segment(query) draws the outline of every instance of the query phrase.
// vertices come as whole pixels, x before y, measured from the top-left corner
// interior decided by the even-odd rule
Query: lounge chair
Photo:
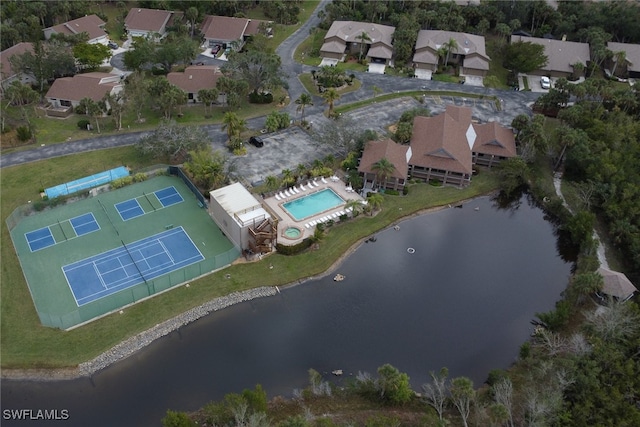
[[[339,180],[339,178],[335,175],[334,175],[330,177],[331,181],[335,182]]]
[[[315,180],[314,179],[313,184],[316,188],[317,187],[319,186],[318,182]]]
[[[331,215],[333,219],[339,218],[337,217],[339,216],[338,213],[334,213]]]
[[[304,184],[300,184],[300,190],[304,192],[305,190],[306,192],[306,187],[304,187]]]
[[[286,200],[286,198],[285,194],[281,191],[279,193],[280,198],[284,200],[285,198]]]
[[[286,197],[290,197],[291,195],[288,190],[285,190],[284,193]]]
[[[353,211],[353,207],[349,207],[345,209],[345,212],[349,213]]]
[[[348,186],[344,189],[348,192],[352,192],[354,191],[351,185]]]
[[[294,193],[298,194],[300,192],[296,187],[295,185],[293,188],[292,186],[292,191],[293,189]]]
[[[345,212],[346,211],[342,210],[338,212],[338,215],[341,216],[345,214]]]
[[[328,184],[328,183],[323,176],[322,178],[321,176],[321,180],[324,184]]]
[[[275,194],[275,197],[279,202],[281,199],[278,194]]]
[[[303,226],[305,226],[305,228],[309,229],[310,228],[310,224],[308,223],[307,223]]]

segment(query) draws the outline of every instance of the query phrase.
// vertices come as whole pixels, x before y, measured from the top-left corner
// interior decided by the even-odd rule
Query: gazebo
[[[614,271],[601,267],[597,271],[603,278],[603,283],[602,293],[616,298],[621,301],[625,301],[631,298],[636,291],[639,291],[626,276],[622,273]]]

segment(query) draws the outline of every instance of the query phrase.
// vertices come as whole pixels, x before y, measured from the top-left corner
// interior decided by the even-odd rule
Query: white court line
[[[105,290],[109,289],[106,285],[104,281],[100,272],[99,271],[95,262],[92,262],[93,267],[102,285]],[[95,295],[94,293],[93,295]]]
[[[171,255],[166,247],[163,243],[162,241],[158,240],[158,243],[161,245],[165,252],[171,260],[174,266],[176,264],[174,259]]]

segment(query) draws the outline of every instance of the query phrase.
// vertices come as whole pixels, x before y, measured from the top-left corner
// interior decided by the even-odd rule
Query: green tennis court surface
[[[68,329],[228,265],[239,256],[238,250],[221,232],[181,179],[171,176],[162,176],[47,210],[23,219],[11,230],[11,236],[40,319],[44,325]]]

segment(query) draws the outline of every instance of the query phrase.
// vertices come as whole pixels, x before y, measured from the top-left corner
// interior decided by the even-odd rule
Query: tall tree
[[[205,108],[205,117],[209,116],[208,115],[207,110],[212,104],[216,102],[219,96],[219,92],[217,88],[211,88],[207,89],[200,89],[198,92],[198,98],[200,102],[202,102]]]
[[[406,404],[414,394],[410,387],[408,374],[402,373],[396,368],[389,364],[386,364],[378,368],[378,374],[379,376],[377,384],[381,399],[397,405]]]
[[[359,60],[362,61],[362,57],[364,49],[366,42],[371,42],[372,40],[369,36],[364,30],[360,34],[355,37],[358,40],[360,40],[359,45]]]
[[[152,36],[146,37],[133,37],[131,48],[124,53],[123,61],[126,68],[130,70],[140,70],[144,65],[153,61],[156,48],[156,44]]]
[[[329,108],[329,117],[332,117],[334,112],[334,105],[336,100],[340,99],[340,95],[335,88],[329,88],[329,89],[325,91],[321,96],[325,99],[325,103],[328,104]]]
[[[376,173],[376,178],[380,183],[377,185],[385,186],[388,179],[393,173],[395,169],[394,164],[385,157],[383,157],[372,165],[372,170]]]
[[[544,53],[544,46],[535,43],[518,41],[507,46],[505,53],[504,66],[508,69],[513,71],[516,73],[527,73],[542,68],[547,64],[548,60],[547,56]]]
[[[311,95],[306,92],[305,92],[300,95],[300,97],[294,102],[298,105],[297,110],[301,112],[301,123],[304,123],[304,113],[306,106],[313,106],[312,98]]]
[[[226,112],[223,117],[222,122],[222,130],[226,130],[228,138],[230,141],[236,138],[240,138],[241,133],[245,130],[246,126],[246,121],[240,118],[236,113],[232,112]]]
[[[142,155],[149,155],[155,158],[162,158],[167,157],[171,160],[180,163],[184,160],[189,152],[201,150],[209,145],[209,137],[206,131],[197,126],[179,126],[173,121],[163,123],[151,133],[143,137],[136,143],[136,147]]]
[[[615,73],[617,68],[619,64],[623,64],[626,60],[626,52],[624,51],[618,51],[613,53],[614,63],[613,70],[612,68],[611,74],[615,76]]]
[[[447,395],[447,387],[446,382],[448,375],[448,369],[444,367],[437,373],[430,371],[431,383],[427,383],[422,386],[424,396],[427,403],[435,409],[438,414],[439,420],[443,421],[443,416]]]
[[[98,43],[91,44],[87,43],[77,43],[73,48],[73,54],[81,68],[87,68],[94,69],[100,66],[104,61],[112,56],[111,51],[108,46]]]
[[[450,55],[452,51],[457,51],[458,47],[459,47],[456,39],[455,38],[451,38],[446,42],[442,45],[446,48],[446,53],[447,51],[445,63],[445,67],[449,62]]]
[[[126,108],[125,101],[126,97],[124,91],[120,91],[114,94],[108,93],[104,95],[103,101],[106,107],[107,111],[110,115],[114,122],[116,130],[122,130],[122,117]]]
[[[281,61],[279,56],[262,51],[251,50],[242,53],[238,52],[230,53],[228,62],[220,69],[224,74],[231,79],[242,80],[247,83],[250,91],[255,93],[272,90],[281,87],[287,87],[281,67]]]
[[[142,121],[142,111],[147,104],[149,99],[147,85],[142,72],[138,70],[128,76],[125,82],[124,90],[125,102],[128,109],[133,109],[137,117],[136,122],[141,123]]]
[[[451,380],[450,387],[451,399],[461,416],[464,426],[468,427],[468,420],[470,412],[470,408],[475,396],[475,391],[473,387],[473,383],[468,377],[458,377]]]
[[[188,8],[185,12],[185,18],[188,20],[190,28],[190,34],[191,38],[193,38],[197,20],[199,16],[199,12],[198,8],[192,6]]]

